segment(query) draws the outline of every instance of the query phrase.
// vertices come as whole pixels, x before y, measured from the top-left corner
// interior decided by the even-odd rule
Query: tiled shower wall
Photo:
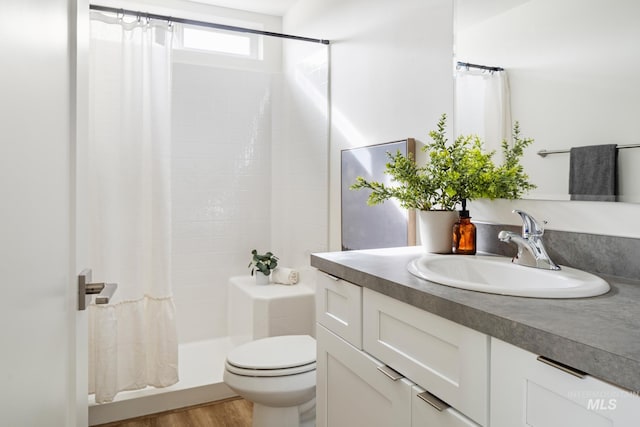
[[[172,163],[173,255],[173,282],[179,341],[183,343],[219,337],[227,335],[227,285],[229,276],[249,274],[250,251],[255,248],[262,252],[271,250],[280,257],[282,265],[300,268],[308,266],[308,253],[327,250],[327,176],[326,55],[313,57],[307,50],[298,52],[294,48],[290,56],[289,73],[269,73],[176,63],[173,69],[173,136]],[[309,99],[308,87],[315,87],[324,103],[319,110]],[[306,86],[304,91],[296,79],[302,79]]]
[[[270,240],[271,113],[272,95],[270,74],[175,63],[173,72],[172,209],[173,284],[180,342],[186,342],[226,335],[226,287],[228,276],[247,273],[248,254],[253,247],[265,248]]]

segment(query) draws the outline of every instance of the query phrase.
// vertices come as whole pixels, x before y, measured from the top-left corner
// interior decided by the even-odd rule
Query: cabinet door
[[[418,386],[414,386],[412,396],[412,427],[481,427],[448,405]]]
[[[488,426],[488,364],[489,336],[394,299],[365,288],[363,292],[363,350],[386,363],[481,425]]]
[[[316,296],[316,310],[317,322],[356,347],[362,350],[362,291],[361,287],[334,277],[318,270]]]
[[[499,340],[492,338],[491,351],[491,427],[628,427],[640,425],[640,397],[589,376],[578,377],[546,364],[538,360],[537,355]]]
[[[411,422],[411,391],[412,383],[403,378],[393,381],[378,370],[383,364],[365,353],[358,350],[322,326],[318,324],[317,337],[318,358],[317,360],[316,417],[317,427],[352,427],[357,426],[378,427],[409,427]]]

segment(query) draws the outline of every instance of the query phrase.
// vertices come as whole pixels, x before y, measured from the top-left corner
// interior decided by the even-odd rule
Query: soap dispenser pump
[[[462,209],[459,213],[459,220],[453,225],[452,248],[452,252],[455,254],[468,255],[474,255],[476,252],[476,226],[471,222],[471,218],[467,209],[466,211],[466,199],[462,199]]]

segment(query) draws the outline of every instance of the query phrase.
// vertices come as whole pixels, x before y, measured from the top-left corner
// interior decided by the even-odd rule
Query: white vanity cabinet
[[[362,350],[362,288],[358,286],[322,272],[318,272],[316,291],[316,321],[357,348]]]
[[[640,396],[546,359],[520,348],[374,291],[319,273],[317,289],[317,427],[382,426],[403,427],[640,427]]]
[[[357,349],[319,324],[317,333],[318,347],[316,401],[316,426],[321,427],[352,427],[356,426],[379,427],[479,427],[479,426],[434,396],[366,353]]]
[[[316,426],[321,427],[352,427],[356,426],[379,427],[411,427],[411,401],[412,383],[401,377],[394,382],[377,369],[385,367],[382,363],[354,347],[319,324],[316,335],[318,346],[316,398]]]
[[[481,427],[469,419],[434,396],[418,386],[414,386],[412,394],[412,427]]]
[[[483,407],[480,416],[486,417],[487,401],[488,338],[482,334],[470,340],[464,327],[356,285],[319,273],[317,289],[317,317],[318,323],[316,335],[318,350],[316,400],[316,422],[318,427],[382,426],[387,427],[480,427],[459,411],[440,400],[444,395],[467,408]],[[406,370],[402,374],[388,366],[396,363],[396,369]],[[391,352],[380,351],[380,347],[389,347]],[[470,377],[482,379],[476,382],[468,381]],[[472,345],[479,345],[480,349],[471,349]],[[417,380],[405,372],[413,372]],[[475,368],[481,371],[468,375]],[[473,387],[468,394],[464,387]]]
[[[491,352],[491,427],[634,427],[640,425],[640,397],[624,390],[589,376],[575,376],[579,373],[561,366],[553,367],[543,361],[538,360],[537,355],[492,337]]]
[[[489,357],[489,337],[484,334],[366,288],[363,291],[363,350],[389,365],[481,425],[488,425]]]

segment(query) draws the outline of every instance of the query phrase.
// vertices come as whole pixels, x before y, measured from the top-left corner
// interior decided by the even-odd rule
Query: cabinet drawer
[[[488,425],[488,360],[489,337],[486,335],[368,289],[363,289],[363,349],[399,372],[481,425]]]
[[[425,390],[418,386],[414,386],[412,396],[412,427],[479,427],[479,425],[470,420],[451,407],[442,407],[438,408],[438,404],[433,405],[428,402],[434,397],[426,397],[427,401],[420,397],[424,396]]]
[[[357,349],[327,330],[322,326],[318,326],[317,334],[318,352],[317,366],[316,411],[318,427],[346,427],[361,426],[372,427],[409,426],[411,421],[411,401],[412,383],[403,377],[393,381],[378,370],[384,365],[364,352]]]
[[[569,426],[592,427],[625,427],[638,425],[640,418],[640,397],[624,390],[589,376],[577,377],[539,361],[537,355],[492,337],[491,344],[491,407],[492,427],[516,427],[525,426],[564,427]]]
[[[362,350],[362,288],[358,286],[334,277],[318,270],[318,275],[316,291],[316,308],[317,322],[322,325],[357,348]]]

